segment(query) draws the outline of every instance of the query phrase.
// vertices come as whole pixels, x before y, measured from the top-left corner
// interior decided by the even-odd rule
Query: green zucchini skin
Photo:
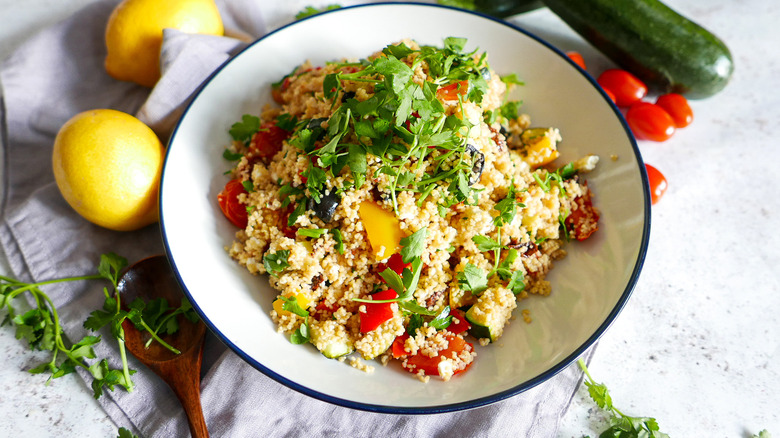
[[[648,86],[661,92],[673,92],[682,94],[691,99],[697,99],[709,97],[719,92],[727,85],[734,71],[734,63],[728,47],[717,37],[702,27],[676,12],[658,0],[544,0],[545,5],[591,44],[620,66],[646,82]]]

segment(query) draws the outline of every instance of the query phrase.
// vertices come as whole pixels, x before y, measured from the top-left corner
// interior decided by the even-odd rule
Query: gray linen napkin
[[[59,127],[77,112],[97,108],[112,108],[136,114],[166,140],[180,113],[181,108],[200,82],[244,44],[239,39],[188,35],[177,31],[166,31],[163,52],[163,77],[153,90],[109,78],[103,67],[104,52],[103,33],[107,18],[117,0],[96,2],[24,43],[0,68],[0,82],[4,90],[5,142],[4,208],[0,225],[0,240],[14,275],[31,281],[95,272],[100,254],[111,251],[125,256],[132,262],[163,251],[159,230],[156,225],[131,233],[112,232],[86,222],[65,203],[54,184],[50,159],[52,143]],[[453,436],[492,436],[553,437],[581,379],[575,367],[570,367],[550,380],[518,396],[492,405],[464,412],[422,416],[375,414],[347,409],[313,399],[285,387],[250,367],[212,336],[207,337],[201,393],[207,422],[214,437],[273,436]],[[118,427],[125,427],[142,436],[174,437],[188,435],[186,420],[176,398],[163,382],[131,357],[137,388],[132,394],[120,389],[105,394],[99,401]],[[225,0],[218,2],[229,34],[258,36],[292,20],[295,13],[306,5],[327,2]],[[63,322],[65,333],[77,339],[86,334],[81,324],[91,310],[101,307],[103,283],[86,282],[54,286],[49,290]],[[96,349],[99,356],[113,358],[112,366],[118,366],[118,352],[110,342],[102,342]],[[88,383],[92,378],[81,375]]]

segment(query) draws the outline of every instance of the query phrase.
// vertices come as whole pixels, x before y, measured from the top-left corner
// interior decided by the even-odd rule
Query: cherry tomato
[[[262,124],[259,131],[252,136],[249,147],[249,155],[254,158],[257,157],[264,161],[268,161],[278,152],[282,149],[283,142],[290,136],[289,132],[279,127],[272,121],[267,121]]]
[[[627,71],[619,69],[608,69],[598,77],[597,81],[602,88],[610,90],[615,97],[617,106],[629,106],[639,101],[647,95],[647,87],[642,81],[632,74]]]
[[[573,201],[576,205],[565,219],[565,225],[573,237],[580,241],[584,240],[591,236],[594,232],[598,230],[599,212],[592,206],[592,193],[587,186],[587,184],[584,184],[585,192],[581,195],[576,197]]]
[[[458,82],[454,82],[442,87],[437,90],[437,97],[441,100],[447,101],[451,101],[458,100],[458,95],[462,96],[466,95],[468,91],[469,85],[468,81],[460,81]]]
[[[473,351],[473,346],[462,338],[458,336],[447,334],[448,346],[445,350],[440,351],[438,355],[434,357],[428,357],[420,353],[408,357],[402,365],[407,371],[416,374],[419,370],[423,370],[426,375],[432,376],[439,375],[438,364],[445,358],[452,358],[453,354],[458,355],[464,351],[470,352]],[[458,374],[467,370],[473,362],[470,362],[463,370],[455,370],[454,374]]]
[[[240,228],[246,228],[248,221],[248,216],[246,206],[240,203],[238,199],[238,194],[247,193],[240,180],[235,179],[228,182],[222,192],[220,192],[217,198],[220,208],[229,221]]]
[[[617,103],[615,95],[609,89],[603,88],[603,90],[611,100],[613,103]]]
[[[693,120],[693,113],[686,98],[680,94],[672,93],[659,96],[655,104],[657,105],[665,110],[672,118],[677,128],[682,128],[688,126]]]
[[[668,186],[666,179],[662,173],[654,167],[648,164],[645,164],[650,187],[651,199],[652,204],[656,204],[664,194]]]
[[[374,330],[387,320],[391,319],[393,315],[393,311],[391,307],[391,303],[362,303],[366,308],[366,312],[359,312],[360,322],[360,332],[367,333]],[[372,300],[388,300],[397,298],[398,294],[393,289],[383,290],[372,295]]]
[[[584,70],[585,68],[586,70],[586,65],[584,59],[581,54],[575,51],[570,51],[566,53],[568,57]]]
[[[626,119],[631,129],[638,138],[660,142],[668,140],[675,133],[675,123],[671,116],[662,108],[654,104],[647,102],[637,102],[629,108],[626,115]]]

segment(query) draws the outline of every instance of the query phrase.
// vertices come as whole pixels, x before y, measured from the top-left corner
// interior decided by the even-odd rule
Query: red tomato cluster
[[[600,74],[597,81],[604,91],[617,106],[626,109],[625,117],[630,128],[637,138],[659,142],[668,140],[677,129],[687,127],[693,120],[693,113],[686,98],[680,94],[670,93],[659,96],[654,104],[645,100],[648,90],[647,86],[639,79],[628,71],[617,69],[608,69]],[[648,164],[646,169],[650,186],[652,204],[657,203],[666,191],[668,184],[663,174],[654,167]],[[566,52],[567,56],[582,68],[586,69],[584,60],[578,52]]]
[[[596,80],[619,107],[627,108],[626,119],[631,129],[638,138],[660,142],[668,140],[678,128],[687,127],[693,121],[693,114],[686,98],[681,95],[674,93],[665,94],[659,97],[654,104],[643,100],[647,95],[647,87],[642,81],[632,74],[624,70],[616,69],[607,69]]]

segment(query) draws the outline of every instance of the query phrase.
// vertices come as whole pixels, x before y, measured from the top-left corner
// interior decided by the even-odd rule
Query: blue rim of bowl
[[[184,110],[171,135],[168,143],[170,147],[183,120],[202,91],[226,66],[253,46],[279,32],[302,22],[345,10],[383,6],[410,6],[448,9],[485,18],[524,34],[556,53],[580,71],[601,94],[610,105],[623,126],[636,157],[644,190],[644,223],[639,251],[637,259],[628,282],[620,298],[606,319],[588,339],[577,349],[545,372],[534,378],[523,382],[507,390],[488,396],[463,402],[433,406],[407,407],[380,405],[357,402],[333,396],[308,388],[282,376],[267,368],[248,355],[232,342],[208,319],[192,297],[176,266],[176,262],[170,254],[169,244],[165,231],[165,217],[161,213],[160,228],[166,255],[174,271],[177,280],[198,314],[215,336],[243,360],[267,376],[284,385],[303,394],[319,400],[347,408],[378,413],[416,415],[446,413],[477,408],[498,402],[526,391],[552,378],[572,363],[597,341],[614,321],[629,299],[636,285],[645,260],[649,241],[651,216],[650,209],[649,183],[640,151],[633,135],[622,114],[593,78],[560,50],[544,40],[518,26],[498,18],[481,13],[443,5],[408,2],[383,2],[342,7],[338,9],[327,11],[295,21],[272,31],[249,44],[219,67],[201,84]],[[160,190],[159,209],[163,211],[163,194]],[[165,164],[161,180],[161,187],[165,184]]]

